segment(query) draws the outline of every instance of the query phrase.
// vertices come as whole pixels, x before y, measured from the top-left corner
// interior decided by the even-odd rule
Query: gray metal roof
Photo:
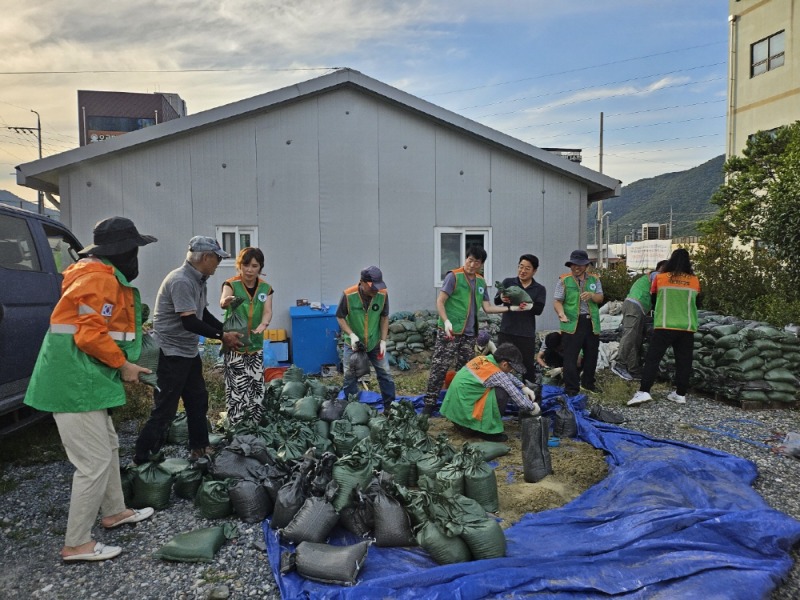
[[[146,128],[17,166],[17,183],[23,186],[58,194],[59,172],[81,163],[157,143],[174,135],[183,135],[256,114],[289,103],[344,87],[350,87],[372,95],[428,119],[494,146],[499,147],[586,184],[590,201],[601,200],[619,195],[621,182],[615,179],[493,129],[350,69],[342,69],[326,75],[243,100]]]

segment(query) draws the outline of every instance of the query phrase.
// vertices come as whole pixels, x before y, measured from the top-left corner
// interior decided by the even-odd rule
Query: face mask
[[[130,282],[134,280],[139,274],[138,267],[138,247],[125,253],[106,257],[126,278]]]

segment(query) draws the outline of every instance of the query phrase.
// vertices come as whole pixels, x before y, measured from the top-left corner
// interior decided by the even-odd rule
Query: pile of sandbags
[[[763,322],[744,320],[707,311],[699,311],[699,328],[694,337],[694,356],[692,382],[694,388],[715,394],[730,400],[790,404],[796,401],[800,377],[800,347],[796,333],[780,329]],[[667,375],[674,373],[674,357],[670,349],[661,365]]]
[[[424,365],[429,364],[431,352],[435,344],[438,315],[436,311],[424,310],[415,312],[405,311],[390,314],[389,337],[387,344],[388,359],[391,365],[405,371],[414,363]],[[479,330],[487,330],[495,341],[499,328],[501,319],[500,315],[487,315],[481,312],[479,316]]]

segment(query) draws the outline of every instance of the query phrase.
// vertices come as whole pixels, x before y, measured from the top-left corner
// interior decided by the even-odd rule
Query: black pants
[[[169,427],[176,415],[179,401],[182,398],[186,412],[189,437],[189,448],[194,449],[202,449],[208,446],[209,441],[207,423],[208,395],[202,372],[202,361],[200,357],[188,358],[166,355],[160,351],[157,378],[160,391],[154,391],[154,406],[150,416],[140,433],[135,446],[134,461],[140,464],[147,461],[150,454],[158,452],[165,442]]]
[[[532,383],[536,381],[536,354],[537,350],[535,337],[524,337],[501,332],[497,334],[499,344],[510,343],[516,347],[522,355],[523,363],[525,370],[524,378]]]
[[[580,315],[577,324],[574,334],[562,333],[563,361],[564,359],[563,374],[565,392],[570,396],[577,395],[580,391],[580,386],[590,390],[595,389],[595,374],[599,349],[599,336],[593,332],[591,317],[587,315]],[[581,350],[583,354],[582,372],[579,377],[579,370],[577,364]]]
[[[664,329],[655,329],[651,337],[643,369],[640,390],[649,392],[657,376],[659,365],[668,347],[672,347],[674,351],[676,393],[682,396],[688,391],[692,368],[694,340],[694,333],[690,331],[684,331]]]

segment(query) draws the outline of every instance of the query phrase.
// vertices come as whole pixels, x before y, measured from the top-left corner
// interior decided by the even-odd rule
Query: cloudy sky
[[[603,172],[625,182],[690,168],[724,153],[727,58],[727,2],[719,0],[571,0],[241,0],[142,0],[138,1],[38,0],[31,2],[0,0],[0,188],[34,201],[36,192],[16,185],[14,166],[38,158],[37,134],[8,127],[36,127],[36,110],[41,116],[43,156],[49,156],[78,146],[77,89],[178,93],[192,114],[348,67],[539,147],[582,148],[584,166],[599,169],[600,112],[604,113]]]

